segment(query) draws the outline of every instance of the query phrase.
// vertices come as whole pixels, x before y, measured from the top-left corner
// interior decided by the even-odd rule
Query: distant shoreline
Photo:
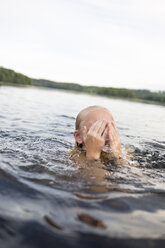
[[[120,97],[116,96],[115,97],[113,96],[109,96],[94,94],[92,94],[84,92],[71,90],[55,88],[43,86],[28,85],[20,84],[8,83],[0,82],[0,87],[3,86],[22,87],[20,88],[40,88],[44,89],[46,88],[51,90],[52,89],[62,91],[68,92],[69,91],[75,93],[85,94],[95,96],[105,97],[111,99],[115,99],[124,100],[132,102],[142,103],[149,104],[164,106],[165,106],[165,103],[163,103],[156,101],[152,101],[133,98]]]
[[[12,70],[1,67],[0,68],[0,86],[4,85],[11,86],[27,87],[31,86],[57,89],[88,94],[93,95],[101,96],[116,99],[123,99],[136,102],[155,104],[165,106],[165,91],[153,92],[149,90],[139,90],[120,88],[107,87],[91,86],[85,86],[78,84],[74,83],[58,82],[42,79],[33,79],[26,76],[20,73],[18,73]]]

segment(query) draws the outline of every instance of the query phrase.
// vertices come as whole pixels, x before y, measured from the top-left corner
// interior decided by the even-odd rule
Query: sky
[[[13,0],[0,0],[0,66],[12,69],[33,78],[42,78],[57,81],[79,83],[83,85],[90,85],[138,89],[165,90],[165,0]]]

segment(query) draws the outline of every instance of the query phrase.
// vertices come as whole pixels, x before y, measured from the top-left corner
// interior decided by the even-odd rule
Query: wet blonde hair
[[[83,120],[83,113],[84,115],[86,111],[92,109],[100,108],[107,109],[101,106],[95,105],[94,105],[92,106],[87,107],[80,111],[76,118],[75,127],[76,130],[79,130],[81,121]]]

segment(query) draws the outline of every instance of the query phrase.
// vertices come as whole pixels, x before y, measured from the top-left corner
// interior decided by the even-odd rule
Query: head
[[[81,110],[77,116],[75,126],[74,136],[76,141],[76,144],[79,146],[83,146],[84,137],[83,136],[83,130],[84,126],[86,126],[88,131],[89,129],[93,124],[95,122],[98,120],[102,120],[113,121],[113,117],[109,110],[106,109],[106,108],[99,106],[90,106],[86,108],[82,110]]]

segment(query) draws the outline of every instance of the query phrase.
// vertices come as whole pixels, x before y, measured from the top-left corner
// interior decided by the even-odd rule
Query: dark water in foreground
[[[47,247],[165,247],[165,107],[144,104],[64,92],[52,90],[33,88],[17,88],[2,86],[0,90],[0,248]],[[104,106],[111,110],[114,116],[120,133],[123,146],[130,149],[133,144],[135,148],[135,158],[131,165],[117,166],[107,165],[106,176],[103,180],[92,177],[94,170],[86,174],[86,169],[74,167],[68,154],[74,143],[73,134],[75,117],[79,110],[87,106],[96,104]]]

